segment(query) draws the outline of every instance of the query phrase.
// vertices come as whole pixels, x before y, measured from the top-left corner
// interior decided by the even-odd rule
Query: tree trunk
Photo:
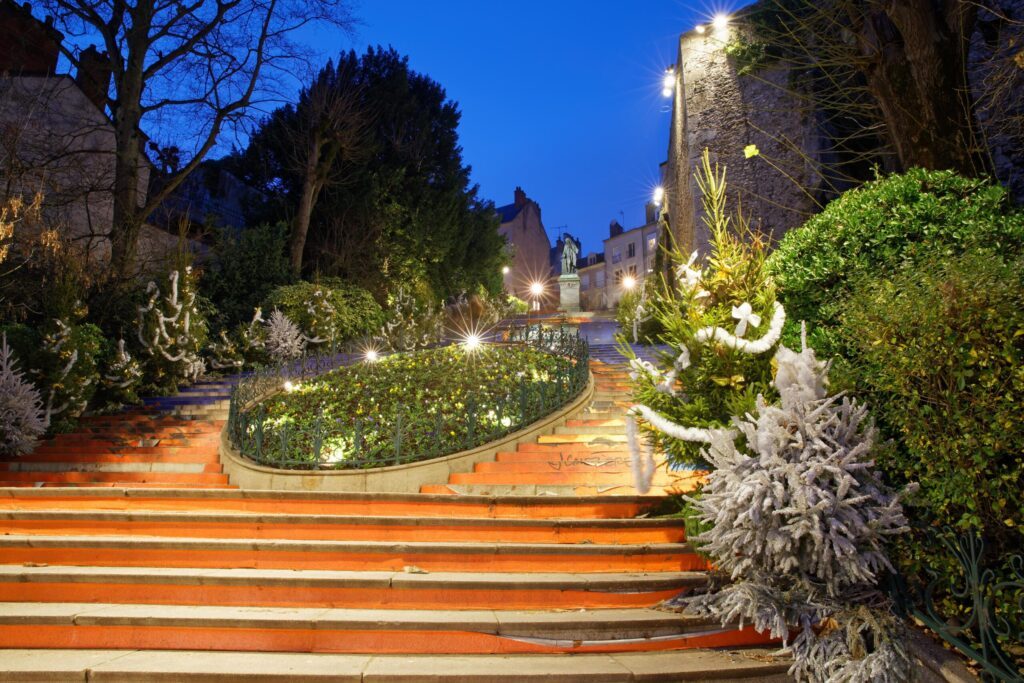
[[[320,181],[318,170],[321,145],[317,135],[309,146],[303,177],[302,193],[300,197],[289,240],[291,269],[295,277],[301,277],[302,271],[304,250],[313,208],[322,183]]]
[[[946,0],[946,14],[940,14],[931,0],[894,0],[884,5],[884,12],[867,12],[862,33],[868,58],[865,74],[869,89],[878,102],[902,168],[951,169],[970,177],[989,170],[976,133],[970,95],[966,81],[966,44],[973,23],[973,11],[964,0]]]

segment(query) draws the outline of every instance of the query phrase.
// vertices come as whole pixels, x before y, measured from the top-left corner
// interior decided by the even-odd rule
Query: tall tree
[[[335,157],[332,173],[344,177],[344,182],[325,184],[310,218],[303,270],[349,278],[381,294],[393,283],[416,284],[438,297],[483,286],[497,291],[501,280],[484,269],[499,273],[502,245],[492,203],[481,201],[469,180],[470,168],[464,165],[458,139],[459,109],[437,82],[410,69],[408,60],[393,50],[377,47],[360,56],[353,52],[339,55],[336,69],[353,77],[339,80],[339,84],[358,83],[360,109],[367,117],[362,154]],[[272,218],[291,218],[299,211],[303,184],[302,176],[288,160],[294,149],[281,144],[290,136],[273,131],[275,127],[295,125],[294,119],[274,113],[254,138],[239,164],[256,184],[272,194]]]
[[[116,150],[113,196],[113,223],[110,236],[113,274],[126,278],[131,272],[141,225],[154,209],[196,168],[227,128],[237,125],[256,99],[268,94],[267,84],[306,55],[290,38],[297,29],[320,23],[350,29],[353,22],[347,0],[42,0],[42,7],[54,18],[55,26],[72,39],[62,48],[65,56],[77,68],[82,54],[74,45],[90,41],[100,41],[112,79],[106,102],[114,125]],[[159,190],[146,197],[141,182],[146,120],[178,125],[175,135],[192,135],[191,156],[165,178]]]

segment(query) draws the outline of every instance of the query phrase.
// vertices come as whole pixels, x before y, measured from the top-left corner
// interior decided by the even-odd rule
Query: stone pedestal
[[[576,312],[580,311],[580,277],[575,273],[561,275],[558,280],[560,293],[560,299],[559,310],[567,312]]]

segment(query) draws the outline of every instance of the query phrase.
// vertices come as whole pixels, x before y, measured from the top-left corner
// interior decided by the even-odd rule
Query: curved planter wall
[[[419,462],[379,468],[356,470],[321,470],[313,471],[277,469],[259,465],[241,456],[231,443],[226,425],[221,431],[220,460],[232,484],[244,489],[305,490],[310,491],[418,493],[422,485],[447,482],[450,474],[471,471],[476,463],[493,460],[495,454],[500,451],[514,450],[519,443],[532,442],[539,436],[549,434],[583,409],[591,400],[594,389],[594,379],[591,373],[586,387],[577,398],[557,411],[528,426],[501,439],[464,451]]]

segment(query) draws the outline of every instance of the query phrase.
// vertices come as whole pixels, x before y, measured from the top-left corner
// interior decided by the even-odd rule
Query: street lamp
[[[715,15],[712,21],[712,26],[716,32],[721,32],[725,30],[728,26],[729,20],[727,15],[723,13],[720,13]]]
[[[660,206],[664,199],[665,191],[662,186],[658,186],[654,189],[652,198],[653,202],[656,206]]]
[[[502,274],[505,275],[509,274],[510,270],[509,265],[508,267],[507,265],[502,267]]]
[[[540,310],[539,301],[545,292],[545,287],[543,283],[539,281],[534,281],[530,286],[529,290],[534,302],[534,310]]]
[[[628,291],[633,290],[637,283],[635,277],[628,275],[623,278],[622,283],[623,288]]]
[[[668,67],[663,78],[663,86],[662,95],[667,98],[672,96],[675,84],[675,75],[673,67]]]

